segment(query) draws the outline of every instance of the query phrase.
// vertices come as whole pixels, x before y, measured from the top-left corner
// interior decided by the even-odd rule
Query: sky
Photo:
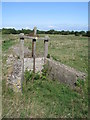
[[[23,29],[21,28],[29,29],[33,29],[34,26],[37,26],[38,29],[43,30],[55,29],[56,30],[86,30],[84,31],[88,30],[88,2],[2,2],[2,27],[8,28]]]
[[[0,0],[3,2],[89,2],[90,0]]]

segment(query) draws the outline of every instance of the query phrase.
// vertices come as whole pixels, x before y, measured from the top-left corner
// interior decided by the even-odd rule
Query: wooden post
[[[24,36],[23,38],[24,34],[22,32],[20,35],[20,54],[21,66],[22,71],[21,76],[21,90],[22,88],[22,83],[24,79]]]
[[[35,74],[35,58],[36,54],[35,56],[36,44],[36,39],[33,39],[33,71]]]
[[[44,63],[46,63],[46,59],[48,54],[48,36],[45,36],[44,45]]]

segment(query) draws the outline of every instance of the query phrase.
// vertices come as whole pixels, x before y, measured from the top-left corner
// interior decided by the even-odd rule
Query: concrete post
[[[34,27],[33,32],[34,32],[34,36],[36,36],[37,32],[37,27]],[[33,54],[34,44],[33,39],[32,41],[32,56],[33,58]]]
[[[34,43],[32,38],[32,40],[32,58],[33,56],[33,49]]]
[[[23,38],[24,34],[22,32],[20,35],[20,54],[21,66],[21,73],[22,71],[21,76],[21,90],[22,88],[22,83],[24,79],[24,36]]]
[[[44,63],[46,63],[46,59],[48,54],[48,36],[45,36],[44,45]]]
[[[35,56],[36,44],[36,39],[33,39],[33,71],[35,74],[35,58],[36,54]]]
[[[37,27],[34,27],[34,37],[37,33]]]

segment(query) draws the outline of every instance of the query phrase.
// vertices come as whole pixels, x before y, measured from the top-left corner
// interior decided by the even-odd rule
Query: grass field
[[[88,81],[86,77],[86,79],[83,83],[79,83],[75,90],[73,90],[66,85],[62,84],[61,85],[58,81],[54,81],[50,80],[44,75],[37,77],[34,78],[36,79],[33,83],[31,79],[28,79],[28,83],[23,85],[23,94],[18,93],[14,93],[11,89],[7,87],[6,82],[7,74],[7,70],[6,61],[8,54],[12,52],[9,48],[14,45],[19,43],[19,40],[17,35],[3,35],[3,41],[6,41],[2,43],[3,57],[2,55],[3,63],[3,80],[2,78],[3,84],[3,92],[2,96],[3,114],[4,119],[5,117],[10,118],[8,117],[14,118],[18,117],[29,118],[46,118],[52,118],[56,117],[65,118],[86,118],[88,114]],[[88,71],[88,38],[86,37],[73,36],[67,35],[69,36],[53,35],[48,35],[50,36],[49,47],[49,53],[51,57],[55,60],[65,64],[72,67],[76,69],[87,73]],[[37,41],[36,50],[37,57],[38,56],[42,56],[44,47],[43,41]],[[31,40],[25,40],[25,46],[28,46],[30,50],[31,48]],[[31,74],[26,72],[25,75],[25,80],[27,80],[27,75]],[[37,73],[36,76],[38,76]],[[45,35],[40,35],[43,36]]]
[[[50,39],[49,44],[49,52],[48,52],[51,56],[54,59],[60,62],[70,66],[77,69],[78,70],[85,72],[89,71],[88,70],[88,38],[86,37],[73,36],[69,35],[49,35]],[[44,49],[44,42],[39,40],[40,41],[37,41],[36,49],[37,55],[37,56],[39,55],[43,55]],[[31,45],[32,45],[30,40],[27,41],[29,42],[25,42],[25,45],[29,47],[31,50]],[[44,36],[46,35],[42,35],[40,36]]]

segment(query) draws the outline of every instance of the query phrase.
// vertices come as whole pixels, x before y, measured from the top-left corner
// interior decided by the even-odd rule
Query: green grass
[[[67,85],[61,84],[57,81],[47,80],[49,79],[42,80],[42,76],[39,76],[38,79],[36,78],[33,83],[31,78],[30,80],[28,77],[25,77],[25,81],[27,78],[27,83],[26,85],[24,80],[23,89],[23,94],[17,93],[19,94],[16,94],[11,90],[8,88],[5,93],[5,89],[3,89],[4,96],[3,99],[3,116],[6,117],[13,117],[32,118],[59,118],[57,117],[64,118],[85,118],[87,117],[88,109],[88,102],[87,97],[88,97],[87,93],[87,89],[83,90],[82,87],[86,88],[85,87],[87,83],[85,81],[85,83],[80,85],[81,89],[75,89],[79,91],[78,92],[69,88]],[[31,75],[31,72],[25,72],[25,76],[30,75]],[[36,74],[34,77],[35,77],[38,75]],[[6,87],[4,86],[3,86],[4,88]],[[5,85],[4,83],[3,85]]]
[[[6,40],[8,41],[4,41],[2,44],[2,50],[5,51],[9,49],[14,43],[14,41],[10,40]]]
[[[87,97],[87,90],[82,90],[82,92],[80,93],[78,93],[68,87],[67,85],[61,84],[57,81],[52,81],[47,79],[43,80],[42,79],[43,74],[40,78],[35,80],[33,84],[30,79],[24,89],[24,94],[27,94],[28,98],[27,99],[30,97],[28,96],[30,93],[32,101],[36,103],[36,106],[34,107],[37,107],[35,111],[35,113],[32,113],[32,110],[31,113],[32,114],[35,114],[33,115],[37,117],[41,117],[40,116],[38,113],[38,109],[41,109],[41,111],[44,111],[43,116],[41,112],[41,116],[43,117],[67,117],[78,117],[76,118],[83,117],[87,116],[87,107],[83,109],[84,104],[86,107],[87,105],[87,99],[82,99],[83,95],[85,97]],[[84,84],[80,84],[79,88],[80,87],[83,88],[84,86],[84,89],[86,84],[88,84],[84,82]],[[78,83],[82,82],[80,81],[80,79]],[[36,115],[37,113],[37,116]]]
[[[77,70],[88,73],[88,38],[86,37],[70,35],[49,35],[50,38],[48,50],[49,50],[48,52],[53,59],[60,62],[72,67],[76,69]],[[3,40],[7,43],[3,43],[2,46],[3,50],[6,50],[13,45],[14,45],[14,42],[19,43],[18,35],[4,35],[2,36]],[[44,43],[43,39],[41,42],[41,40],[37,40],[36,45],[36,55],[37,57],[45,55],[44,54]],[[25,41],[24,45],[28,47],[31,51],[32,49],[32,40],[29,40],[25,39]],[[40,35],[41,37],[46,36],[44,35]]]
[[[6,53],[6,50],[8,54],[8,50],[9,48],[17,43],[18,43],[18,36],[17,35],[7,34],[3,34],[2,37],[2,52],[5,51]]]
[[[48,52],[53,59],[67,65],[72,67],[76,69],[77,70],[84,72],[86,72],[87,74],[88,70],[88,39],[89,38],[80,36],[68,35],[49,35],[50,38],[48,50],[49,50]],[[43,56],[44,54],[44,41],[38,40],[37,39],[36,48],[36,56]],[[31,49],[32,44],[31,41],[32,40],[25,40],[25,46],[27,46]],[[39,35],[42,36],[46,36],[44,35]]]
[[[50,53],[52,57],[56,59],[54,60],[56,60],[67,65],[72,67],[78,70],[83,72],[87,72],[88,70],[88,38],[86,38],[82,40],[82,37],[66,36],[61,36],[60,38],[60,35],[57,39],[57,36],[55,39],[54,35],[52,38],[51,36],[51,40],[49,44],[49,55]],[[52,41],[53,39],[53,43]]]
[[[86,81],[83,82],[80,80],[77,81],[77,86],[75,90],[73,90],[69,87],[67,85],[61,84],[57,81],[53,81],[49,79],[47,79],[45,70],[42,75],[37,74],[33,77],[33,73],[32,75],[31,73],[26,71],[25,74],[25,79],[23,87],[23,94],[18,93],[14,93],[7,85],[6,83],[8,70],[6,65],[6,61],[8,54],[12,52],[12,51],[8,49],[15,44],[19,42],[18,35],[3,35],[3,40],[5,43],[3,42],[2,46],[3,50],[2,58],[3,60],[3,64],[2,68],[3,72],[2,88],[3,86],[2,93],[2,114],[4,118],[10,118],[8,117],[15,118],[21,118],[19,117],[28,118],[32,117],[35,118],[52,118],[56,117],[68,118],[72,117],[77,118],[86,118],[88,113],[88,80],[86,77]],[[49,48],[49,53],[56,61],[60,61],[60,62],[72,67],[76,69],[87,73],[88,71],[88,38],[84,37],[75,36],[50,35]],[[39,56],[43,56],[44,48],[44,42],[42,41],[37,41],[36,50],[36,55]],[[32,43],[31,45],[31,40],[26,40],[25,38],[25,46],[28,46],[31,51]],[[35,79],[33,83],[32,79],[33,78]],[[6,54],[6,56],[3,55]],[[43,36],[45,35],[40,35]]]

